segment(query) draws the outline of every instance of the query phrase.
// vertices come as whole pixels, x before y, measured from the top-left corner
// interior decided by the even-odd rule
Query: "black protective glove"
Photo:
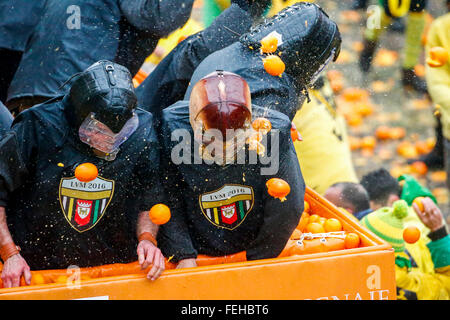
[[[271,5],[271,0],[231,0],[231,3],[234,3],[244,10],[249,12],[250,13],[252,17],[257,18],[261,17],[264,13],[267,8]]]

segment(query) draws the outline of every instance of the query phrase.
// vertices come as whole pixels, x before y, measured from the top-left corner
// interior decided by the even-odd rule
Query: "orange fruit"
[[[416,173],[420,175],[424,175],[428,172],[428,168],[427,166],[424,162],[420,161],[416,161],[411,164],[411,169],[413,173]]]
[[[296,128],[294,124],[292,124],[290,131],[292,141],[294,142],[297,141],[302,141],[301,135],[300,134]]]
[[[363,117],[365,117],[371,115],[374,111],[374,109],[370,104],[366,103],[360,103],[355,106],[356,111]]]
[[[260,118],[257,118],[252,122],[252,126],[255,131],[265,134],[269,132],[271,130],[272,126],[270,120],[267,120],[269,119],[262,117],[258,117]]]
[[[347,249],[356,248],[359,246],[360,242],[360,237],[355,233],[348,233],[345,238],[344,241],[346,250]]]
[[[299,230],[297,229],[296,228],[290,237],[291,240],[296,240],[300,239],[300,238],[302,234],[303,233]]]
[[[330,86],[335,94],[336,94],[342,91],[344,87],[344,83],[342,79],[338,79],[336,80],[330,80]]]
[[[368,148],[372,149],[374,148],[376,144],[376,140],[375,137],[371,136],[366,136],[361,139],[361,147],[364,148]]]
[[[390,138],[393,139],[400,139],[406,136],[406,130],[404,128],[400,127],[393,127],[395,128],[391,128],[390,133]]]
[[[419,64],[415,66],[414,69],[415,74],[419,77],[425,77],[425,66],[421,64]]]
[[[398,154],[404,157],[409,159],[412,158],[416,158],[418,155],[418,153],[414,145],[411,143],[407,141],[403,141],[397,146],[397,150]]]
[[[279,56],[275,55],[269,55],[263,59],[263,65],[266,72],[273,76],[281,76],[281,75],[285,70],[285,65],[284,63]]]
[[[309,218],[309,223],[315,222],[319,222],[320,218],[321,218],[320,216],[316,214],[312,214]]]
[[[358,113],[347,115],[346,119],[349,126],[355,127],[361,125],[363,120],[361,116],[361,115],[357,114]]]
[[[342,94],[345,100],[348,101],[354,101],[365,100],[369,95],[368,91],[365,89],[363,89],[355,87],[345,89]]]
[[[278,44],[278,40],[275,36],[271,35],[269,35],[260,40],[261,46],[261,51],[264,53],[274,53],[277,49]]]
[[[268,190],[269,195],[270,195],[275,198],[279,198],[282,201],[286,200],[286,196],[290,193],[290,188],[289,184],[285,181],[281,179],[277,178],[272,178],[266,182],[266,186]]]
[[[350,148],[352,151],[361,148],[361,139],[357,138],[359,137],[349,136],[348,139],[350,146]]]
[[[79,181],[84,182],[88,182],[93,180],[97,178],[98,174],[98,170],[96,166],[94,164],[90,163],[85,163],[78,165],[75,169],[75,176]]]
[[[57,283],[61,283],[66,284],[68,280],[68,277],[63,275],[57,277],[55,282]]]
[[[430,150],[429,146],[426,141],[416,141],[415,146],[418,153],[422,155],[427,153],[431,151],[431,148]]]
[[[310,222],[306,227],[306,231],[312,233],[323,233],[325,232],[324,228],[320,223],[316,222]]]
[[[170,220],[171,216],[171,213],[169,207],[163,204],[156,204],[151,208],[149,212],[149,216],[151,220],[154,224],[161,225],[166,223]]]
[[[424,206],[422,202],[422,199],[424,199],[424,197],[418,197],[413,200],[413,204],[415,203],[418,207],[421,212],[425,211],[424,210]]]
[[[330,218],[328,219],[327,219],[324,225],[324,228],[326,232],[333,232],[342,231],[342,225],[340,221],[338,219],[334,218]]]
[[[304,210],[302,211],[307,212],[311,211],[310,210],[310,206],[308,202],[306,201],[304,201]]]
[[[418,241],[420,237],[421,234],[419,229],[417,227],[413,226],[407,226],[403,231],[403,238],[405,242],[412,244]]]
[[[320,223],[323,227],[326,221],[328,219],[324,217],[320,217],[318,221],[318,223]]]
[[[391,128],[387,126],[383,125],[381,126],[380,126],[376,129],[375,134],[376,137],[381,140],[386,140],[391,138]]]
[[[339,80],[343,78],[343,75],[341,71],[337,70],[329,70],[327,73],[327,77],[329,81]]]
[[[297,229],[303,232],[304,231],[306,227],[309,222],[309,214],[307,212],[303,212],[301,216],[300,220],[296,228]]]
[[[442,47],[437,46],[435,47],[430,48],[429,52],[429,56],[426,60],[427,64],[431,67],[440,67],[446,64],[448,60],[448,53],[446,49]]]
[[[32,273],[31,285],[38,285],[45,284],[45,280],[43,276],[42,275],[38,273],[34,273],[33,275]]]

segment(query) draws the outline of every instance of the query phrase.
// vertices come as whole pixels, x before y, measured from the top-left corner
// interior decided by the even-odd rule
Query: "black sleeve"
[[[158,119],[161,114],[161,110],[183,99],[193,73],[196,68],[208,55],[229,45],[238,40],[240,35],[245,32],[250,28],[252,21],[250,15],[236,5],[232,5],[220,14],[209,27],[189,37],[180,43],[165,57],[136,90],[139,103],[142,108],[150,112]]]
[[[264,221],[257,237],[250,245],[246,251],[248,260],[271,258],[277,257],[283,250],[290,236],[298,224],[304,207],[304,202],[305,184],[300,169],[296,154],[291,139],[285,135],[280,135],[280,154],[279,152],[280,166],[278,172],[272,175],[268,175],[266,181],[272,178],[280,178],[284,180],[289,184],[291,189],[290,193],[286,196],[286,200],[282,202],[280,199],[271,197],[266,191],[264,210]],[[282,144],[287,145],[286,150],[283,150]]]
[[[31,159],[37,148],[37,140],[38,134],[35,129],[35,123],[28,112],[18,116],[11,129],[3,134],[0,141],[0,206],[7,206],[9,194],[15,190],[23,184],[29,172]]]
[[[171,213],[171,218],[168,223],[161,226],[158,232],[157,239],[159,247],[166,258],[171,258],[171,261],[176,263],[183,259],[193,258],[197,258],[197,250],[195,249],[190,236],[186,219],[186,207],[184,203],[182,192],[185,183],[182,179],[177,167],[171,160],[169,152],[164,150],[161,163],[162,179],[164,191]],[[168,139],[171,139],[169,134]],[[168,150],[168,148],[163,149]]]
[[[123,14],[129,22],[135,27],[139,29],[148,31],[159,38],[165,37],[178,28],[182,27],[190,17],[194,0],[120,0],[120,7]]]

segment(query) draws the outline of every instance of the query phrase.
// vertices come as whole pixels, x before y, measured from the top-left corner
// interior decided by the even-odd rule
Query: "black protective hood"
[[[118,64],[106,60],[102,60],[97,62],[75,77],[73,81],[69,92],[65,99],[67,103],[65,109],[69,123],[76,129],[80,126],[83,121],[91,112],[95,113],[95,118],[105,124],[115,133],[119,132],[128,119],[130,119],[137,104],[137,99],[132,82],[132,78],[128,69]]]
[[[332,54],[334,49],[334,55],[331,59],[336,60],[340,51],[341,39],[337,24],[329,18],[327,14],[316,4],[303,2],[298,2],[284,9],[274,16],[263,23],[253,28],[247,33],[241,36],[240,41],[242,44],[251,50],[258,50],[261,46],[260,41],[266,36],[275,31],[282,36],[282,43],[278,45],[275,54],[279,55],[285,64],[287,73],[304,86],[308,86],[315,75],[317,75],[321,68]]]

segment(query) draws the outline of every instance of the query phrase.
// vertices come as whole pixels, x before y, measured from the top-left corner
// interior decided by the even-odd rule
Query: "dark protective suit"
[[[246,32],[250,29],[252,23],[252,19],[249,13],[243,10],[237,4],[232,4],[229,8],[225,10],[214,21],[209,27],[189,37],[180,43],[165,57],[136,90],[136,94],[140,105],[146,110],[152,113],[156,121],[160,118],[162,110],[176,102],[182,100],[188,87],[192,75],[197,66],[210,54],[227,46],[238,40],[240,35]]]
[[[158,233],[159,246],[166,257],[170,257],[176,262],[182,259],[194,258],[199,254],[218,256],[245,251],[248,260],[271,258],[278,256],[298,223],[303,210],[305,185],[302,176],[293,144],[290,135],[291,121],[282,113],[253,106],[253,117],[264,116],[271,121],[273,134],[279,129],[279,147],[267,148],[267,154],[277,154],[279,158],[279,169],[270,175],[262,175],[261,168],[269,166],[261,163],[248,160],[245,164],[230,164],[225,166],[202,164],[195,164],[194,156],[198,149],[198,144],[190,141],[191,155],[188,163],[174,164],[171,156],[172,148],[180,143],[177,139],[171,141],[171,134],[177,129],[186,129],[194,137],[189,120],[189,101],[183,100],[163,110],[162,130],[165,141],[161,164],[163,173],[162,178],[172,213],[171,221],[161,226]],[[266,181],[273,177],[281,178],[289,183],[291,190],[284,202],[267,194]]]
[[[82,267],[113,263],[124,263],[136,260],[136,232],[137,212],[150,209],[152,205],[161,202],[158,175],[159,154],[151,114],[141,109],[135,109],[139,119],[139,126],[136,132],[122,145],[115,161],[106,161],[95,156],[89,147],[81,142],[76,131],[71,128],[68,121],[66,110],[71,107],[68,98],[31,107],[19,114],[14,121],[11,131],[6,134],[0,142],[0,205],[5,206],[9,229],[16,244],[22,248],[22,254],[32,270],[43,269],[66,268],[71,265]],[[85,162],[91,162],[99,168],[98,178],[88,183],[82,183],[73,177],[75,166]]]
[[[0,64],[0,101],[5,101],[10,83],[18,66],[29,37],[40,18],[45,0],[6,0],[0,2],[0,61],[2,61]]]
[[[12,115],[3,103],[0,102],[0,132],[6,131],[9,130],[10,127],[14,119]]]
[[[22,60],[8,92],[8,101],[14,98],[29,96],[53,97],[62,93],[58,89],[70,76],[85,69],[96,61],[101,60],[110,60],[123,65],[128,68],[133,75],[137,72],[147,56],[151,54],[156,46],[159,39],[166,36],[172,31],[184,25],[190,16],[193,0],[101,0],[48,0],[44,9],[43,17],[36,27],[30,39],[23,55]]]
[[[249,86],[253,103],[261,107],[282,112],[292,121],[298,109],[306,98],[296,86],[293,78],[289,75],[285,73],[280,77],[271,76],[264,69],[261,57],[246,49],[242,43],[237,42],[227,47],[213,53],[203,60],[192,75],[191,83],[195,83],[208,74],[216,70],[222,70],[238,74],[245,79]],[[190,93],[192,86],[186,91],[185,100],[189,100]]]
[[[35,0],[31,1],[27,0],[9,0],[0,2],[0,48],[3,48],[16,51],[24,51],[28,38],[36,24],[38,23],[46,0]]]

